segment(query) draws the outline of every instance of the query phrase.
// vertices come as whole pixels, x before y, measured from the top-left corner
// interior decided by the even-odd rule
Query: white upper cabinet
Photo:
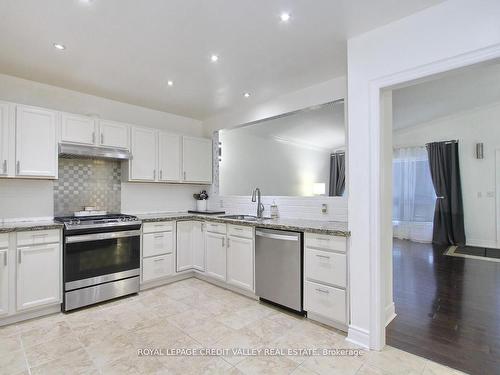
[[[93,119],[85,116],[63,113],[61,117],[61,140],[64,142],[68,142],[87,145],[94,145],[96,142],[96,121]]]
[[[131,149],[132,155],[132,159],[130,162],[130,180],[143,181],[153,181],[157,180],[157,131],[153,129],[133,127],[132,130],[132,145]]]
[[[57,113],[52,111],[39,108],[18,105],[16,112],[16,175],[22,177],[42,177],[57,178],[57,154],[56,129]]]
[[[181,162],[181,136],[170,134],[162,132],[159,132],[159,149],[158,160],[159,164],[158,166],[159,172],[158,181],[172,181],[177,182],[181,180],[180,176]]]
[[[186,182],[205,183],[210,184],[212,181],[212,143],[211,139],[192,137],[188,137],[184,136],[183,139],[183,181]]]
[[[11,172],[11,164],[10,162],[11,156],[9,151],[14,148],[11,144],[11,139],[9,136],[10,130],[9,111],[10,107],[9,103],[0,102],[0,176],[8,176]]]
[[[98,143],[101,146],[114,147],[118,148],[129,149],[129,125],[121,123],[104,120],[99,120],[99,129],[100,133]]]

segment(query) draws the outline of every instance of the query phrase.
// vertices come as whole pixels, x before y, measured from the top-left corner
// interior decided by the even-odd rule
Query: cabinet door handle
[[[153,180],[156,180],[156,169],[154,169],[153,172]]]
[[[162,177],[162,171],[160,168],[159,174],[159,178],[161,181]]]
[[[222,237],[222,247],[225,247],[225,237]]]
[[[104,144],[104,134],[102,133],[100,134],[101,144]]]
[[[321,254],[316,254],[317,257],[321,258],[330,259],[330,256],[320,255]]]
[[[18,160],[16,164],[16,168],[18,176],[20,173],[20,161]]]
[[[7,266],[8,262],[7,255],[7,251],[5,251],[4,254],[4,266]]]
[[[183,179],[186,180],[186,173],[184,170],[183,175]]]
[[[316,288],[315,290],[322,293],[329,294],[329,292],[330,291],[326,290],[320,288]]]
[[[95,143],[95,132],[92,132],[92,143]]]
[[[4,160],[3,163],[3,173],[6,174],[7,172],[7,160]]]
[[[229,249],[230,245],[230,238],[227,238],[227,246]]]
[[[20,249],[18,252],[18,263],[21,264],[22,262],[22,252]]]

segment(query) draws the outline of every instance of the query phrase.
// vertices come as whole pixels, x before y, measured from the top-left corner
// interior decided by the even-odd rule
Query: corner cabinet
[[[177,264],[176,266],[177,272],[187,271],[193,269],[203,272],[205,271],[205,257],[204,234],[204,226],[202,222],[198,221],[179,221],[177,224]]]
[[[201,183],[212,184],[212,140],[203,138],[191,137],[184,136],[183,139],[182,152],[183,178],[183,182]]]
[[[57,168],[58,164],[57,155],[56,130],[57,124],[57,114],[56,112],[38,108],[18,105],[16,109],[15,135],[16,143],[16,153],[15,175],[20,177],[35,178],[43,177],[48,178],[57,178]]]

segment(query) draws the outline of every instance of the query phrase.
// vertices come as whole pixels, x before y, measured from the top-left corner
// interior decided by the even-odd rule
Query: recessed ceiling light
[[[168,80],[167,83],[168,86],[173,86],[174,83],[172,82],[174,81]]]
[[[245,98],[249,98],[250,97],[250,93],[246,92],[245,91],[244,96]]]
[[[212,54],[210,58],[212,62],[217,62],[219,58],[218,55],[214,54]]]
[[[56,43],[54,43],[54,47],[59,50],[64,50],[67,48],[64,45]]]
[[[289,13],[283,12],[280,16],[281,21],[283,22],[287,22],[289,21],[291,17]]]

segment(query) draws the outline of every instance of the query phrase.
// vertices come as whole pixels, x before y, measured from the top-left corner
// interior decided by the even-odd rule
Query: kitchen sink
[[[253,221],[264,220],[271,219],[267,217],[257,218],[256,216],[250,215],[222,215],[224,216],[220,216],[220,217],[229,219],[247,221]]]

